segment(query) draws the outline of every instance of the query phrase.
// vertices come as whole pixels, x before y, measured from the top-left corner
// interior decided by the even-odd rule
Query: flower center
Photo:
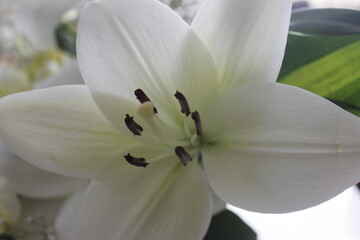
[[[151,101],[149,97],[140,89],[136,89],[134,93],[141,104],[136,111],[146,122],[146,127],[152,128],[153,131],[158,138],[167,143],[169,143],[174,146],[174,153],[184,166],[193,159],[189,151],[184,148],[188,145],[184,142],[178,142],[168,138],[166,134],[161,134],[164,133],[161,119],[157,116],[158,110]],[[177,90],[174,96],[178,101],[181,108],[181,112],[185,115],[184,124],[184,129],[185,135],[189,137],[190,146],[199,147],[202,134],[202,128],[200,116],[198,111],[191,112],[189,104],[185,96]],[[129,131],[133,133],[136,136],[142,136],[145,126],[141,126],[133,117],[126,113],[124,121]],[[134,166],[141,167],[145,167],[149,164],[144,157],[134,157],[129,153],[124,156],[127,162]],[[192,134],[187,123],[187,118],[190,114],[196,133]]]

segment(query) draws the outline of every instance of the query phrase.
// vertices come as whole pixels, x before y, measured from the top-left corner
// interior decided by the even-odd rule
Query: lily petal
[[[275,82],[279,72],[284,54],[290,19],[292,0],[276,0],[272,1],[254,0],[250,1],[246,0],[209,0],[205,2],[193,21],[191,26],[207,45],[215,60],[222,83],[225,87],[229,88],[245,82],[264,81]]]
[[[125,164],[120,167],[114,167],[105,174],[92,182],[82,204],[79,217],[75,225],[72,240],[96,240],[100,239],[115,240],[125,239],[130,240],[166,240],[170,239],[177,240],[191,239],[196,240],[202,239],[205,234],[211,219],[212,208],[211,193],[207,184],[200,172],[200,168],[194,163],[189,163],[185,168],[175,159],[166,159],[149,164],[145,169]]]
[[[115,96],[121,96],[133,102],[139,103],[136,99],[134,92],[138,88],[142,89],[159,110],[168,112],[170,116],[180,116],[178,101],[173,96],[177,90],[181,92],[187,97],[189,102],[194,109],[200,109],[214,96],[217,90],[217,75],[211,55],[198,37],[186,23],[174,12],[158,0],[110,0],[104,1],[100,0],[89,3],[83,11],[80,19],[77,44],[78,55],[80,67],[84,80],[91,90],[96,102],[100,108],[113,124],[117,126],[119,121],[112,106],[116,106],[122,104]]]
[[[302,89],[275,83],[246,85],[231,92],[214,103],[211,110],[203,119],[212,119],[204,124],[212,147],[204,148],[204,165],[211,185],[219,196],[227,202],[250,211],[279,213],[300,210],[319,204],[335,196],[360,180],[360,119],[326,100]]]
[[[212,211],[213,216],[217,214],[226,209],[226,203],[221,199],[212,191],[213,201],[213,213]]]
[[[12,184],[15,188],[17,193],[27,197],[38,198],[52,198],[65,196],[86,185],[87,181],[66,177],[48,172],[33,166],[20,158],[8,149],[4,144],[0,142],[0,175],[5,176]]]
[[[21,93],[2,98],[0,104],[0,135],[2,140],[14,153],[38,167],[65,175],[84,178],[92,177],[96,173],[107,163],[121,156],[121,152],[125,147],[124,137],[117,132],[98,109],[91,96],[86,86],[77,86],[73,85]]]
[[[86,191],[85,187],[83,190],[77,192],[69,197],[64,203],[61,207],[56,217],[54,225],[55,230],[57,239],[62,240],[69,240],[71,235],[72,230],[77,216],[79,212],[80,206]]]

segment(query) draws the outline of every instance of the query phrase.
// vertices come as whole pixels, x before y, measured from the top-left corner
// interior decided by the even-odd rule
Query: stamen
[[[142,130],[143,132],[143,128],[139,125],[133,120],[133,117],[131,117],[127,114],[126,113],[126,117],[124,121],[125,121],[126,125],[131,132],[135,135],[139,135],[140,137]]]
[[[184,166],[186,166],[187,162],[192,161],[192,159],[191,155],[187,152],[186,151],[183,147],[179,146],[178,145],[175,149],[175,152],[178,157]]]
[[[202,135],[202,129],[200,116],[198,112],[196,111],[192,113],[191,112],[191,117],[194,121],[197,135],[200,136]]]
[[[178,91],[177,90],[174,96],[175,96],[178,100],[181,106],[181,112],[185,114],[187,116],[189,116],[191,112],[190,109],[189,105],[184,95]]]
[[[141,167],[146,167],[149,163],[146,162],[144,158],[138,158],[131,156],[128,152],[128,154],[124,156],[124,157],[128,163],[129,163],[134,166]]]
[[[143,104],[143,103],[147,102],[151,102],[151,101],[148,97],[143,91],[142,89],[136,89],[134,92],[134,93],[136,97],[139,101],[139,102]],[[156,108],[155,106],[154,108],[154,113],[158,113],[157,109]]]

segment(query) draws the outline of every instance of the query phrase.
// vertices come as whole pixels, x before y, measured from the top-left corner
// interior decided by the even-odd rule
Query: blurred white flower
[[[64,13],[76,4],[82,0],[63,0],[59,1],[53,0],[18,0],[18,3],[14,12],[14,20],[19,28],[24,34],[30,42],[32,47],[38,51],[52,49],[56,48],[56,42],[54,33],[56,27],[60,22]]]
[[[12,65],[6,64],[0,64],[0,98],[10,94],[13,93],[29,90],[33,87],[32,86],[28,80],[27,76],[23,71],[19,71],[19,69]]]
[[[29,31],[25,32],[32,34],[26,36],[19,26],[18,18],[16,18],[17,10],[28,11],[26,16],[36,18],[36,13],[48,10],[42,6],[43,1],[19,1],[17,2],[2,2],[0,10],[6,9],[8,14],[0,16],[0,98],[13,93],[20,92],[33,89],[66,84],[83,84],[76,60],[71,58],[66,54],[56,49],[48,49],[44,51],[32,47],[32,44],[28,42],[28,38],[37,33]],[[25,162],[7,148],[4,143],[0,141],[0,175],[6,176],[12,183],[15,187],[16,191],[23,196],[41,198],[52,198],[65,196],[86,185],[86,181],[70,178],[44,171]],[[50,19],[41,19],[45,22],[52,21],[62,14],[65,8],[69,7],[69,3],[60,6],[59,3],[53,5],[48,3],[56,1],[46,1],[45,7],[53,7],[52,12],[59,11],[55,16],[49,15],[45,15]],[[54,29],[42,29],[43,34],[54,35]],[[44,43],[43,47],[47,45],[52,46],[54,45]],[[37,11],[31,12],[34,7]],[[38,5],[32,5],[28,5],[36,3]],[[32,22],[29,18],[27,21]],[[55,27],[55,23],[51,27]]]
[[[0,178],[0,217],[1,221],[0,230],[0,239],[13,240],[11,239],[32,240],[69,240],[62,237],[54,227],[54,222],[58,211],[63,204],[65,199],[64,198],[58,199],[48,199],[46,200],[32,199],[21,197],[20,200],[17,198],[16,193],[9,182],[2,177]],[[71,226],[67,225],[62,226],[61,230],[67,232],[71,231]],[[8,217],[9,214],[13,216],[14,221],[10,221]],[[65,219],[70,222],[73,219]],[[20,211],[20,206],[21,208],[21,214]]]

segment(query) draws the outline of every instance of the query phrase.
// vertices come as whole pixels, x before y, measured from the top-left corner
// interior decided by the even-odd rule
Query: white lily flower
[[[66,175],[93,179],[83,201],[72,235],[72,240],[123,239],[162,240],[202,239],[208,227],[212,211],[211,189],[226,202],[251,211],[279,213],[304,209],[332,198],[359,180],[360,119],[326,100],[302,89],[275,83],[284,53],[292,4],[291,0],[255,1],[237,0],[206,0],[190,27],[174,12],[157,0],[96,0],[87,5],[81,15],[77,45],[80,68],[87,86],[66,86],[11,95],[0,100],[0,135],[13,151],[37,166]]]

